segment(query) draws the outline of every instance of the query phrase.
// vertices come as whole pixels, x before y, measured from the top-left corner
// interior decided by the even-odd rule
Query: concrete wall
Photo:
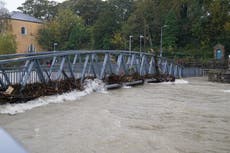
[[[37,41],[38,31],[43,25],[44,24],[38,23],[37,23],[25,21],[11,19],[10,22],[10,23],[12,27],[12,32],[16,37],[17,48],[16,52],[19,53],[24,53],[28,52],[28,48],[31,44],[32,45],[35,47],[36,51],[37,52],[42,50],[41,45],[40,47]],[[21,32],[21,28],[24,27],[25,27],[25,34],[22,34]]]

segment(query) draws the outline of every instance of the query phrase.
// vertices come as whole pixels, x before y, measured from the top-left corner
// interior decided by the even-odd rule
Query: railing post
[[[104,57],[103,65],[102,66],[100,76],[100,77],[98,78],[103,79],[106,68],[108,59],[109,59],[109,55],[107,52]]]
[[[87,54],[85,60],[84,65],[81,76],[81,84],[83,82],[85,75],[88,64],[89,58],[89,54]]]
[[[44,78],[43,72],[40,65],[38,60],[36,58],[35,63],[37,69],[37,73],[41,82],[44,83],[46,83],[45,76]]]
[[[66,58],[65,55],[63,58],[62,56],[61,66],[60,64],[59,70],[55,79],[56,80],[60,80],[61,76],[64,66]]]
[[[21,86],[22,84],[22,88],[23,90],[25,86],[27,81],[28,81],[28,77],[29,78],[33,67],[35,62],[33,61],[35,60],[31,60],[29,63],[29,65],[26,69],[23,76],[22,77],[22,78],[20,82]]]
[[[4,89],[6,89],[9,84],[10,86],[10,82],[9,78],[6,73],[4,69],[0,66],[0,70],[2,71],[2,75],[5,81],[5,83],[1,80],[0,84],[1,84]]]
[[[117,63],[117,67],[116,74],[119,75],[120,75],[120,71],[122,66],[123,66],[123,70],[126,75],[127,73],[127,71],[126,66],[124,62],[123,57],[124,55],[121,53],[118,57]]]

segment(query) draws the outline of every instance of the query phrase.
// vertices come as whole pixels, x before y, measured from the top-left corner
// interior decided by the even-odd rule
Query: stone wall
[[[230,83],[230,71],[226,70],[209,70],[208,75],[208,80],[210,81],[217,82]]]
[[[13,33],[16,37],[17,49],[17,53],[26,53],[28,50],[28,48],[31,44],[36,50],[37,51],[41,51],[42,49],[42,48],[38,43],[37,38],[38,34],[38,30],[44,25],[40,23],[39,23],[24,21],[11,19],[10,21],[12,28],[12,35]],[[25,29],[25,34],[20,33],[22,32],[21,29],[21,28],[24,27]]]

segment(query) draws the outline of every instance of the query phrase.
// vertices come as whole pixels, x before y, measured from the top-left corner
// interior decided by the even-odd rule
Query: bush
[[[0,34],[0,54],[11,54],[16,53],[16,44],[15,37],[11,34]]]

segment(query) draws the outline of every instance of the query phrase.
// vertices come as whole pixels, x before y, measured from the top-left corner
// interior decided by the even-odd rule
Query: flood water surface
[[[89,95],[71,101],[65,100],[61,103],[50,104],[31,109],[14,115],[0,114],[0,125],[16,139],[31,153],[230,153],[230,85],[208,82],[206,78],[190,78],[173,83],[151,84],[136,87],[119,89],[106,92],[92,93]],[[5,107],[1,106],[2,113]]]

